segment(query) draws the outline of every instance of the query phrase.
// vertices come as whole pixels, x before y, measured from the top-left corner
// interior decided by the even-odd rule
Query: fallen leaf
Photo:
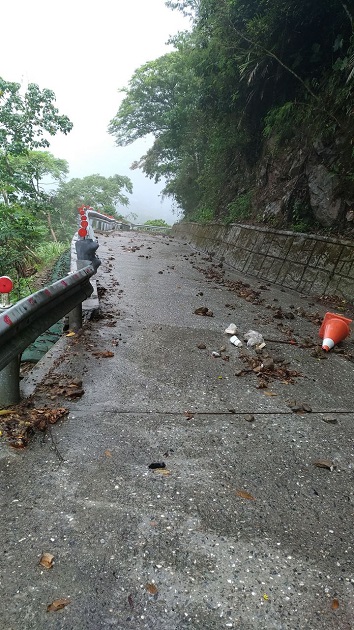
[[[52,554],[48,553],[43,553],[40,559],[39,564],[44,567],[48,569],[52,568],[53,567],[53,563],[54,557]]]
[[[198,307],[194,312],[194,314],[204,316],[206,316],[209,310],[207,307]]]
[[[320,459],[313,462],[313,465],[319,468],[324,468],[331,471],[335,468],[335,464],[332,461],[323,459]]]
[[[82,388],[80,389],[70,390],[63,391],[63,392],[66,397],[70,399],[82,397],[84,394],[85,393],[83,389]]]
[[[131,594],[129,594],[128,597],[128,602],[131,609],[132,610],[134,609],[134,605],[133,598]]]
[[[242,498],[250,500],[255,500],[255,497],[254,497],[249,493],[247,491],[239,490],[240,491],[236,491],[236,495]]]
[[[155,584],[151,583],[147,583],[145,586],[146,590],[152,595],[157,595],[158,591],[158,589]]]
[[[70,599],[66,598],[55,599],[51,604],[50,603],[47,607],[47,612],[54,612],[59,610],[63,608],[68,605],[71,601]]]
[[[112,454],[110,450],[105,450],[104,455],[107,457],[112,457]]]
[[[264,394],[270,397],[273,397],[279,395],[271,391],[264,391]]]
[[[171,471],[166,468],[158,468],[154,469],[154,472],[157,473],[167,476],[171,474]]]
[[[107,351],[98,351],[91,353],[95,356],[101,358],[109,358],[114,356],[114,353],[110,351],[106,350]]]
[[[338,420],[336,418],[332,417],[323,417],[322,420],[323,421],[326,423],[335,425],[338,424]]]
[[[331,606],[332,610],[337,610],[339,607],[339,600],[336,598],[335,597],[332,601],[332,602]]]
[[[0,416],[8,415],[16,413],[14,410],[13,410],[4,409],[0,410]]]

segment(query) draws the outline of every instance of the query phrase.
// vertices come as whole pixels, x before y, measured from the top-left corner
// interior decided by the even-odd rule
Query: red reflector
[[[11,279],[7,276],[3,276],[1,277],[0,278],[0,293],[8,293],[12,291],[13,287],[13,283]]]

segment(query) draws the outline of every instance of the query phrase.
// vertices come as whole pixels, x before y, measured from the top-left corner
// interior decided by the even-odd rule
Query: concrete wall
[[[217,258],[224,256],[226,262],[238,270],[257,277],[262,280],[274,282],[286,288],[297,290],[304,294],[311,295],[325,294],[330,295],[340,295],[352,302],[354,298],[354,242],[340,239],[304,234],[239,224],[234,224],[227,227],[216,224],[201,225],[194,223],[180,223],[174,225],[172,232],[175,236],[189,241],[199,249],[214,253]]]

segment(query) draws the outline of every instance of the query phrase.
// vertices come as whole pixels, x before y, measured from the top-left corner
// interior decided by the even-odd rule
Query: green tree
[[[28,211],[21,205],[13,203],[11,206],[0,204],[0,274],[5,275],[14,275],[17,280],[27,274],[26,269],[36,257],[32,249],[44,238],[46,231],[45,227],[39,217]]]
[[[36,84],[29,84],[26,90],[22,92],[20,84],[6,81],[0,77],[0,254],[5,273],[9,274],[13,270],[19,277],[28,266],[30,257],[35,257],[32,247],[46,236],[47,231],[43,222],[44,214],[49,220],[48,207],[48,196],[41,186],[41,177],[48,173],[57,181],[61,178],[60,171],[64,174],[67,169],[66,162],[55,159],[50,153],[37,151],[49,147],[49,138],[59,132],[66,134],[70,132],[72,124],[66,115],[61,115],[55,105],[55,94],[49,89],[40,90]]]
[[[0,150],[3,155],[21,155],[30,150],[49,147],[50,143],[47,136],[53,136],[60,132],[66,134],[70,132],[73,126],[68,117],[60,114],[54,104],[55,100],[55,95],[53,91],[46,89],[40,90],[37,84],[29,84],[25,93],[21,94],[21,84],[6,81],[0,77]]]
[[[157,180],[163,177],[166,181],[164,194],[172,196],[188,217],[206,216],[211,217],[228,216],[230,207],[236,207],[247,191],[254,187],[254,166],[267,149],[265,137],[273,138],[273,144],[293,138],[304,147],[311,147],[316,138],[340,146],[344,160],[338,160],[338,168],[349,183],[353,173],[351,140],[354,132],[354,119],[352,107],[354,51],[353,18],[351,5],[334,0],[182,0],[170,0],[165,4],[190,16],[193,28],[190,33],[179,34],[172,41],[176,50],[136,70],[124,91],[125,97],[109,128],[120,146],[149,134],[155,138],[152,148],[133,165]]]
[[[161,219],[152,219],[154,220],[149,220],[144,223],[144,225],[148,225],[160,227],[170,227],[168,223],[165,220]]]
[[[63,181],[69,171],[69,166],[66,160],[55,158],[52,154],[47,151],[30,151],[22,155],[8,155],[8,164],[11,171],[11,183],[9,180],[6,185],[2,184],[2,190],[0,190],[0,200],[2,196],[3,203],[8,203],[14,201],[21,204],[39,216],[44,217],[51,235],[54,241],[58,240],[52,224],[52,215],[53,209],[51,201],[53,192],[50,192],[49,186],[56,186]],[[6,186],[7,193],[3,193]]]
[[[155,141],[151,149],[137,162],[131,168],[141,168],[147,176],[157,181],[164,177],[168,184],[172,183],[181,168],[194,175],[184,187],[184,193],[180,198],[167,186],[163,192],[167,195],[174,194],[178,202],[185,203],[189,194],[192,198],[197,184],[199,153],[199,139],[195,131],[203,125],[199,115],[198,102],[199,95],[198,80],[191,62],[193,50],[189,45],[188,36],[180,36],[181,49],[165,55],[155,61],[147,63],[136,71],[130,80],[129,87],[121,91],[126,95],[116,115],[110,122],[109,131],[115,138],[118,146],[124,146],[133,142],[138,138],[153,134]]]

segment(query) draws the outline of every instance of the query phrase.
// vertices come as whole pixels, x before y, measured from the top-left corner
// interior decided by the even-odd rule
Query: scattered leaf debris
[[[337,610],[339,607],[339,600],[337,598],[333,598],[331,606],[332,611],[333,610]]]
[[[139,250],[143,245],[141,246],[133,245],[129,247],[125,246],[122,246],[123,251],[131,253],[133,253]]]
[[[220,271],[220,264],[218,265],[212,265],[205,269],[198,267],[195,268],[205,275],[208,280],[212,280],[219,284],[223,285],[236,294],[247,301],[256,304],[263,304],[265,300],[260,297],[261,291],[259,290],[252,289],[249,284],[241,281],[231,280],[224,279],[224,271]]]

